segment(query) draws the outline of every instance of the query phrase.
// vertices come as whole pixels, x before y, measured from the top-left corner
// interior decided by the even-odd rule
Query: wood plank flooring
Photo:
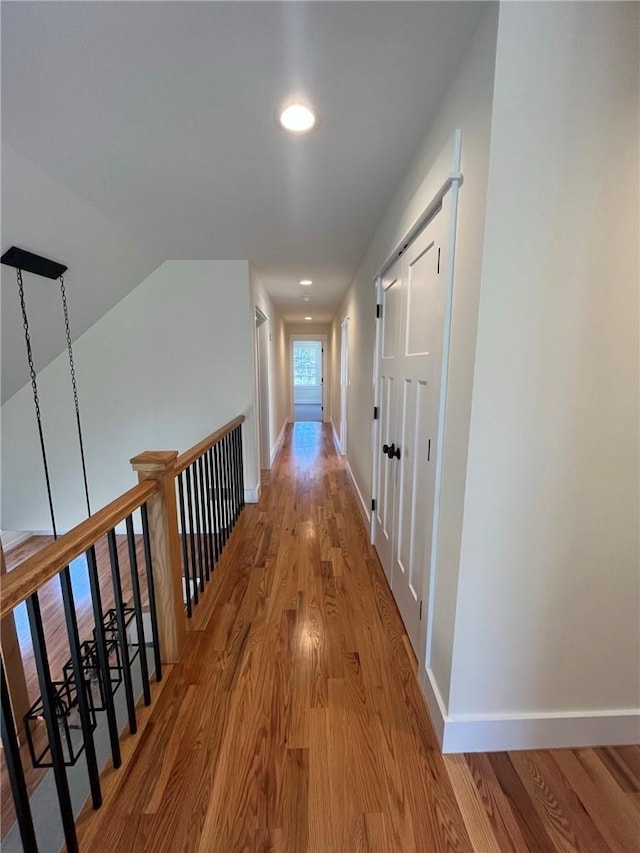
[[[259,504],[246,507],[191,623],[183,661],[169,673],[132,758],[119,770],[103,774],[111,789],[102,810],[85,809],[78,823],[82,851],[278,851],[330,853],[360,851],[439,853],[443,851],[638,851],[640,834],[640,747],[441,756],[415,676],[415,659],[408,653],[405,631],[361,518],[355,493],[325,425],[305,422],[290,430]]]

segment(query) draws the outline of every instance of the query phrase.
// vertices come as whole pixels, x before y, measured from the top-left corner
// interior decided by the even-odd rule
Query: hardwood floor
[[[39,598],[52,680],[60,679],[64,665],[70,657],[60,584],[56,577],[44,585],[40,591]],[[80,638],[84,640],[92,637],[94,620],[85,562],[81,559],[72,563],[71,572]],[[30,702],[34,703],[40,694],[26,607],[23,603],[16,611],[16,627],[24,668]],[[114,606],[114,597],[106,538],[96,544],[96,558],[104,612]],[[0,758],[1,836],[5,836],[15,821],[15,816],[4,755],[0,749]],[[51,536],[34,536],[7,553],[6,560],[9,571],[53,541]],[[116,536],[124,601],[131,601],[131,583],[127,541],[126,536]],[[26,743],[24,739],[20,746],[28,791],[32,793],[45,776],[47,770],[37,769],[32,766]],[[141,537],[137,537],[137,556],[141,581],[141,593],[143,604],[148,600],[144,574],[144,557]]]
[[[290,430],[258,505],[247,505],[231,537],[224,556],[190,622],[184,659],[170,671],[130,760],[118,771],[107,770],[103,776],[110,789],[102,810],[85,809],[78,823],[82,851],[283,851],[324,853],[362,851],[439,853],[443,851],[638,851],[640,834],[640,747],[441,756],[415,676],[415,658],[409,653],[403,626],[363,523],[355,494],[326,426],[305,422]]]

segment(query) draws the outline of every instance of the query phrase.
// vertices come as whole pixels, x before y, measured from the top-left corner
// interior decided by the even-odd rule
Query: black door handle
[[[394,442],[390,445],[384,444],[383,447],[383,452],[391,459],[395,458],[400,459],[401,454],[399,448],[396,448]]]

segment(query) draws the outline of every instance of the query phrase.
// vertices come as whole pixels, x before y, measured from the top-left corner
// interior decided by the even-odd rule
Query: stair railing
[[[30,801],[35,777],[33,767],[52,768],[66,850],[79,850],[67,769],[83,758],[87,768],[91,802],[95,810],[102,804],[101,768],[94,735],[99,714],[105,713],[112,767],[117,768],[123,763],[114,695],[123,684],[129,733],[136,734],[140,706],[133,691],[140,682],[144,705],[151,704],[154,684],[180,660],[189,618],[202,596],[244,505],[242,426],[245,416],[239,416],[179,456],[177,451],[147,451],[130,460],[140,483],[7,573],[1,573],[0,622],[2,629],[2,658],[0,665],[3,752],[6,772],[2,785],[10,789],[23,848],[30,853],[39,849]],[[43,585],[59,580],[65,630],[50,631],[40,603]],[[15,613],[24,604],[28,619],[28,636],[23,626],[20,645],[32,648],[32,672],[27,672],[17,639]],[[84,560],[90,603],[79,599],[74,581]],[[40,691],[37,700],[25,709],[28,683]],[[61,645],[71,653],[65,664],[60,657]]]

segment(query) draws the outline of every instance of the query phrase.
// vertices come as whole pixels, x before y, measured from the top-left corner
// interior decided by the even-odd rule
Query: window
[[[294,386],[320,386],[322,378],[322,351],[320,342],[310,341],[295,341],[293,347]]]

